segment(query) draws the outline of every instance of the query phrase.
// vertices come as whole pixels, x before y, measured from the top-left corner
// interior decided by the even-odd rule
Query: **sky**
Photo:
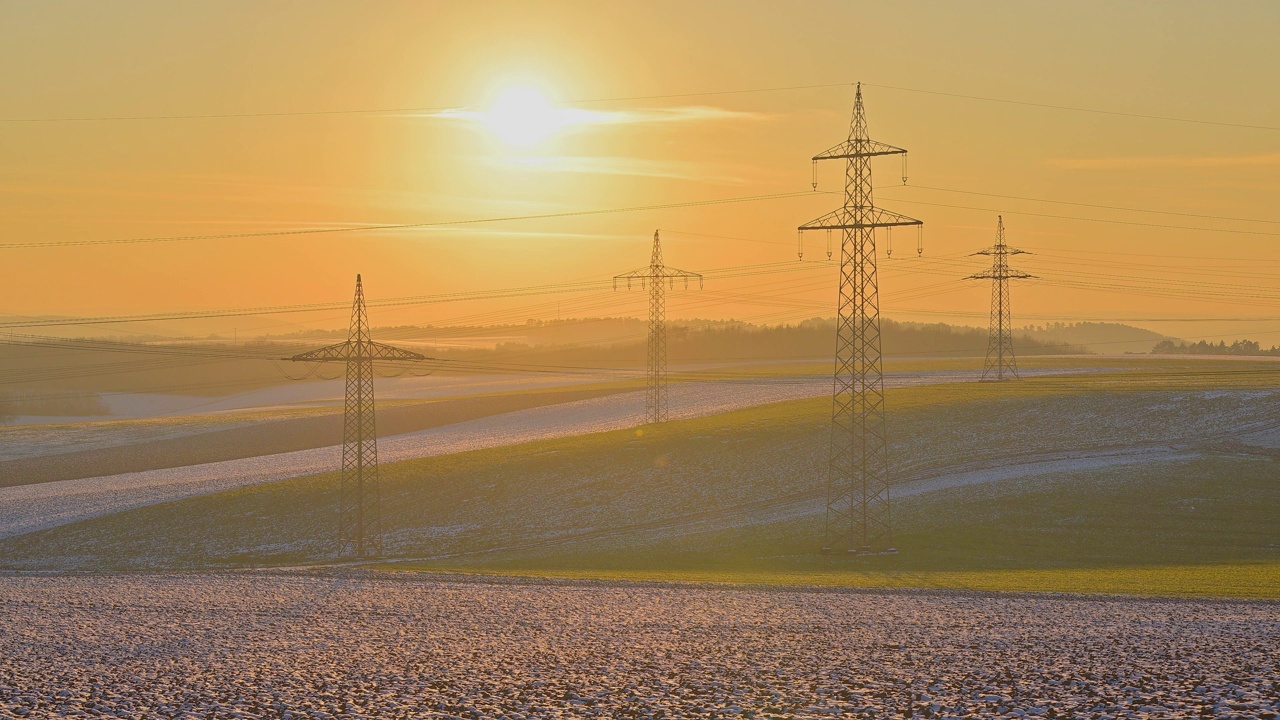
[[[0,5],[0,217],[0,324],[34,316],[97,317],[347,302],[358,272],[371,300],[419,299],[370,308],[373,325],[501,323],[560,317],[643,315],[645,297],[607,286],[612,276],[647,264],[653,232],[660,227],[667,264],[709,275],[705,287],[671,292],[671,318],[734,318],[773,323],[835,314],[836,269],[825,261],[825,237],[809,236],[803,262],[796,258],[796,227],[840,205],[841,167],[823,163],[812,193],[810,157],[847,136],[854,82],[862,82],[872,137],[910,150],[907,185],[896,158],[875,165],[876,204],[924,220],[923,256],[902,231],[880,261],[882,315],[903,320],[985,325],[991,288],[963,277],[981,270],[1001,213],[1012,245],[1030,250],[1014,266],[1038,276],[1013,290],[1014,324],[1088,320],[1124,321],[1190,339],[1248,337],[1280,345],[1280,95],[1273,87],[1280,56],[1280,5],[1273,2],[896,2],[248,2],[6,1]],[[345,310],[114,326],[137,331],[273,334],[345,324]],[[95,245],[84,242],[400,225],[436,227]],[[504,292],[444,302],[442,296],[599,280],[585,292]],[[497,218],[680,204],[684,207],[491,221]],[[694,202],[785,196],[711,205]]]

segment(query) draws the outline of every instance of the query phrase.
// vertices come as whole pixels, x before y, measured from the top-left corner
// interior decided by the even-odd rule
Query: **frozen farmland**
[[[218,575],[0,576],[0,717],[79,716],[219,718],[810,717],[1275,718],[1280,701],[1280,611],[1270,603],[997,596],[969,594],[819,592],[662,586],[442,580],[426,576],[349,573],[247,572]]]

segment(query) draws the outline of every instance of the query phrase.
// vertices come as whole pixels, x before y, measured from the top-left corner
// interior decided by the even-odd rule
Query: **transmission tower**
[[[338,533],[339,555],[350,554],[362,558],[382,555],[382,526],[380,514],[380,493],[378,471],[373,377],[375,360],[406,361],[424,361],[429,359],[419,354],[371,341],[361,277],[357,276],[348,340],[344,342],[293,356],[287,360],[307,362],[341,362],[346,364],[346,382],[342,468],[338,504]]]
[[[1010,255],[1027,254],[1022,250],[1009,247],[1006,243],[1002,216],[998,216],[996,244],[975,254],[992,256],[992,269],[968,277],[967,279],[984,280],[989,278],[992,282],[992,290],[990,316],[989,341],[981,382],[1002,381],[1019,378],[1012,342],[1009,279],[1030,279],[1036,276],[1009,269],[1008,260]]]
[[[896,552],[892,546],[889,497],[890,482],[886,432],[876,252],[876,229],[903,226],[923,226],[921,221],[874,206],[871,161],[876,156],[905,155],[906,150],[869,139],[860,83],[858,87],[848,140],[814,157],[812,161],[846,160],[844,206],[798,228],[802,239],[805,230],[841,231],[841,241],[833,397],[824,552],[867,553]]]
[[[700,274],[667,267],[663,263],[659,231],[654,231],[650,266],[615,276],[614,281],[615,291],[619,280],[626,280],[628,290],[636,280],[643,289],[647,283],[649,290],[649,324],[647,344],[647,373],[645,418],[647,423],[666,422],[668,415],[666,367],[667,361],[667,348],[665,314],[665,293],[668,286],[674,288],[675,279],[681,279],[687,289],[690,278],[697,278],[701,289],[704,280]]]

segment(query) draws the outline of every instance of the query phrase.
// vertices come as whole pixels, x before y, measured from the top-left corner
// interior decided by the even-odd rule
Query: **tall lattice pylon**
[[[846,160],[844,206],[798,228],[801,233],[812,230],[840,231],[842,235],[840,258],[832,416],[824,552],[877,553],[893,551],[889,493],[890,479],[885,415],[876,249],[876,229],[903,226],[922,226],[921,221],[874,206],[871,161],[876,156],[905,155],[906,150],[869,139],[860,83],[859,83],[848,140],[814,157],[812,161]]]
[[[1009,280],[1034,278],[1035,276],[1011,269],[1008,263],[1009,256],[1027,253],[1022,250],[1007,246],[1002,216],[998,216],[996,244],[975,254],[992,256],[992,268],[968,277],[967,279],[983,280],[990,279],[992,283],[989,341],[981,382],[1005,381],[1019,378],[1012,341]]]
[[[650,263],[648,267],[615,276],[614,281],[615,291],[619,280],[625,280],[629,289],[637,280],[642,288],[647,284],[649,291],[649,323],[647,343],[647,373],[645,422],[650,423],[666,422],[668,415],[666,366],[667,362],[667,347],[665,313],[665,292],[668,286],[673,287],[676,280],[681,279],[687,289],[690,279],[697,279],[701,288],[704,278],[699,274],[664,266],[659,234],[655,229]]]
[[[348,340],[344,342],[293,356],[288,360],[310,362],[341,362],[346,364],[346,384],[342,465],[338,504],[338,555],[353,555],[360,558],[381,556],[383,547],[377,455],[377,443],[373,378],[375,360],[404,361],[424,361],[429,359],[420,354],[371,341],[361,277],[357,275]]]

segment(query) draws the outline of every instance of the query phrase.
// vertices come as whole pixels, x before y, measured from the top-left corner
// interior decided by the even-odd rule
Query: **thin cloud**
[[[563,127],[598,125],[616,125],[707,122],[733,120],[760,120],[766,118],[764,114],[738,111],[708,106],[687,106],[681,107],[626,110],[593,110],[574,108],[554,108],[557,124]],[[409,117],[467,121],[487,124],[491,118],[491,112],[464,108],[456,108],[432,113],[405,115],[399,117]]]
[[[767,116],[759,113],[737,111],[708,106],[688,106],[684,107],[614,111],[580,110],[575,112],[587,113],[591,116],[590,120],[592,124],[634,124],[706,122],[732,120],[761,120]]]
[[[647,177],[733,184],[744,184],[748,182],[745,178],[727,174],[709,174],[704,166],[693,163],[677,161],[662,161],[638,158],[618,157],[553,156],[549,157],[526,157],[504,158],[494,162],[505,167],[538,172],[594,174]]]
[[[636,235],[630,235],[598,233],[553,232],[543,231],[501,230],[482,228],[460,228],[446,227],[444,228],[421,228],[420,231],[434,233],[456,235],[469,235],[495,238],[565,240],[596,240],[629,241],[635,240]]]
[[[1045,163],[1051,166],[1070,169],[1162,169],[1261,166],[1271,166],[1280,165],[1280,153],[1237,156],[1165,156],[1131,157],[1075,158],[1049,158]]]

